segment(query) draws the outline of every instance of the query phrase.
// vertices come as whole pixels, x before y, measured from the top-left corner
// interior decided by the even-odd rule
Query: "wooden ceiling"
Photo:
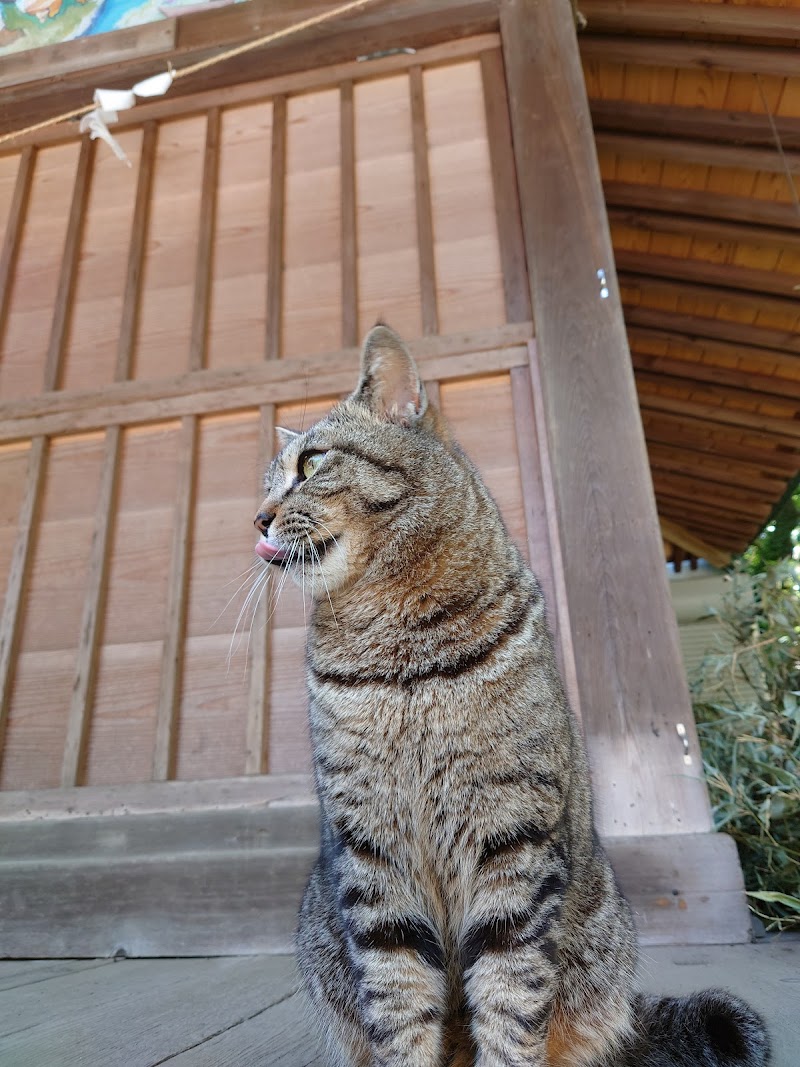
[[[726,3],[666,3],[587,0],[579,5],[587,23],[580,45],[631,349],[659,511],[664,520],[682,525],[706,542],[727,552],[740,552],[761,529],[797,471],[800,418],[800,208],[791,185],[800,168],[800,4],[738,6]]]
[[[800,171],[800,0],[777,4],[638,0],[578,0],[586,24],[579,39],[631,349],[660,516],[671,529],[684,529],[687,538],[726,553],[741,552],[761,529],[797,472],[800,429],[800,205],[791,183]],[[273,0],[245,3],[171,21],[168,41],[162,23],[109,35],[77,64],[70,44],[9,59],[4,66],[0,134],[51,114],[54,108],[81,106],[97,83],[123,87],[163,66],[163,55],[193,60],[319,9],[300,1],[287,10]],[[246,55],[175,84],[170,95],[183,95],[264,76],[267,58],[271,75],[352,58],[354,31],[391,48],[406,42],[402,22],[383,25],[379,6],[347,21],[349,33]],[[497,27],[496,7],[488,0],[414,0],[407,5],[414,45],[432,44],[459,33],[483,32]]]

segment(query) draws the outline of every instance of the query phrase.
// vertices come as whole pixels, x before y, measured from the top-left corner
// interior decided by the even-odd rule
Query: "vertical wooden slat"
[[[70,211],[66,233],[45,368],[43,389],[47,391],[59,388],[62,371],[62,361],[67,339],[82,236],[86,205],[88,197],[95,146],[89,137],[85,136],[81,143],[73,189]]]
[[[352,347],[358,344],[358,295],[357,272],[356,194],[355,138],[353,82],[347,81],[340,86],[340,149],[341,199],[341,258],[342,280],[342,347]]]
[[[554,634],[557,654],[570,704],[576,715],[581,716],[581,704],[576,672],[575,655],[566,589],[553,482],[552,466],[548,447],[535,341],[529,341],[530,366],[513,368],[510,373],[513,405],[531,566],[541,582],[549,610],[548,614]]]
[[[266,328],[266,352],[269,359],[280,359],[282,338],[283,270],[285,202],[287,105],[285,96],[276,96],[273,101],[270,194]]]
[[[212,271],[213,245],[218,178],[220,111],[216,106],[208,111],[200,210],[200,226],[197,251],[191,332],[189,366],[191,371],[204,369],[206,358],[207,329]]]
[[[151,195],[158,127],[154,120],[144,124],[140,155],[136,195],[133,217],[119,338],[118,342],[115,381],[123,381],[130,377],[132,366],[132,356],[135,346],[140,300],[143,262],[148,230]]]
[[[430,403],[434,405],[438,409],[440,409],[440,383],[436,380],[426,380],[424,383],[427,396]]]
[[[266,588],[258,603],[253,621],[251,653],[251,668],[246,731],[246,745],[245,774],[260,774],[268,771],[269,733],[269,712],[271,621],[273,601],[273,588],[271,578],[267,578]],[[275,405],[263,405],[260,414],[260,467],[263,471],[272,455],[275,425]]]
[[[98,654],[107,589],[109,549],[116,503],[119,464],[121,431],[119,425],[107,428],[103,466],[91,545],[86,589],[62,766],[61,785],[67,787],[82,784],[83,775],[97,672]]]
[[[500,0],[499,9],[517,173],[525,179],[518,184],[541,375],[540,394],[559,525],[564,578],[576,651],[577,680],[595,779],[599,830],[607,834],[693,833],[711,830],[710,805],[700,767],[688,773],[675,723],[683,723],[695,752],[697,743],[674,613],[669,594],[649,465],[631,366],[585,86],[570,4],[527,0]],[[601,293],[596,271],[605,270],[607,293]]]
[[[110,546],[115,516],[122,441],[121,427],[113,426],[106,429],[103,464],[90,553],[87,582],[62,766],[61,782],[64,787],[82,784],[89,739],[108,582]],[[144,127],[130,242],[115,374],[115,381],[127,380],[130,376],[140,300],[143,258],[146,242],[157,128],[152,121]]]
[[[503,276],[506,316],[508,322],[530,321],[532,317],[525,250],[522,231],[516,171],[515,167],[502,52],[498,49],[482,52],[480,58],[498,235]]]
[[[0,254],[0,347],[2,343],[12,287],[12,282],[22,236],[30,193],[35,163],[36,148],[27,145],[21,152],[2,250]]]
[[[16,538],[11,561],[2,613],[0,620],[0,760],[2,760],[3,745],[9,710],[21,630],[22,608],[29,576],[39,515],[48,446],[48,439],[42,435],[31,440],[25,493],[20,511]]]
[[[178,497],[176,502],[167,604],[166,632],[159,690],[153,770],[154,781],[166,780],[174,776],[178,739],[178,724],[182,682],[189,577],[191,562],[192,525],[195,505],[196,463],[199,429],[197,415],[187,415],[182,418],[179,453]],[[220,123],[219,108],[212,108],[208,114],[195,271],[190,349],[190,370],[201,370],[205,363],[211,273],[219,163],[219,139]]]
[[[427,335],[439,333],[438,319],[432,211],[423,79],[421,66],[414,66],[409,70],[412,131],[415,178],[417,226],[423,332]]]
[[[190,415],[183,417],[178,447],[180,459],[178,478],[178,493],[175,507],[167,602],[166,633],[163,652],[159,689],[153,769],[153,779],[159,782],[174,777],[177,742],[177,731],[183,666],[189,571],[191,559],[191,522],[194,510],[197,440],[197,417]]]

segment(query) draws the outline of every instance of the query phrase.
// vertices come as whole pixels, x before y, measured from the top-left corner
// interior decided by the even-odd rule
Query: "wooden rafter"
[[[716,567],[723,568],[730,563],[730,555],[718,549],[704,539],[693,534],[684,525],[660,516],[660,524],[662,535],[670,544],[678,546],[696,558],[703,558]]]
[[[649,39],[620,35],[586,35],[581,38],[581,54],[584,61],[599,60],[603,62],[704,70],[740,71],[790,77],[797,73],[797,50],[789,47],[769,47],[727,43],[716,41],[708,42],[666,37]]]
[[[581,0],[579,7],[587,22],[586,33],[700,33],[716,37],[744,36],[791,40],[800,39],[796,11],[787,7],[752,5],[745,6],[704,4],[682,0],[642,3],[638,0]]]
[[[610,223],[654,233],[693,237],[714,242],[739,243],[773,248],[779,251],[800,251],[800,218],[795,215],[799,225],[797,229],[783,228],[729,221],[721,221],[713,218],[697,218],[690,215],[611,205],[608,210]],[[713,199],[709,197],[708,208],[712,209]]]
[[[596,133],[596,142],[599,149],[627,157],[661,160],[678,163],[746,169],[771,173],[782,173],[787,166],[794,175],[800,173],[800,152],[788,151],[782,156],[773,148],[740,146],[671,137],[608,132],[601,130]]]

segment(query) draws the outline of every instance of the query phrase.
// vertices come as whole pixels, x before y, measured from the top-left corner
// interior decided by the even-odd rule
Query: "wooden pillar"
[[[698,833],[711,828],[710,810],[667,581],[656,509],[620,300],[587,99],[569,0],[500,0],[500,16],[524,236],[533,304],[542,394],[582,715],[593,769],[599,828],[606,836]],[[684,724],[692,763],[686,763],[678,723]]]

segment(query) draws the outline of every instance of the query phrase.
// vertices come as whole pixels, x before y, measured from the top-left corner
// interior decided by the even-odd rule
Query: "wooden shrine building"
[[[568,0],[374,0],[355,12],[178,78],[166,94],[122,113],[112,130],[131,166],[67,121],[0,141],[0,582],[5,588],[0,641],[0,956],[232,954],[286,948],[316,832],[305,715],[303,607],[299,590],[286,588],[271,617],[264,602],[226,663],[243,594],[228,603],[252,557],[252,516],[275,425],[306,426],[354,384],[360,337],[379,315],[404,334],[455,434],[478,464],[545,588],[565,681],[588,740],[601,827],[647,943],[744,941],[750,928],[732,840],[714,834],[663,560],[676,550],[723,563],[756,535],[797,470],[800,425],[800,209],[793,183],[800,168],[800,6],[645,0],[582,0],[579,33]],[[96,87],[129,89],[138,79],[213,57],[333,6],[311,0],[247,2],[6,58],[0,67],[0,137],[90,103]]]

